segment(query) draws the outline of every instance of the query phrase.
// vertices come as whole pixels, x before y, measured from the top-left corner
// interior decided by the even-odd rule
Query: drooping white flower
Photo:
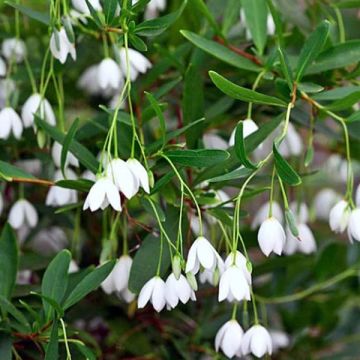
[[[34,125],[34,114],[39,114],[40,118],[49,123],[50,125],[55,126],[56,122],[55,115],[50,104],[46,98],[42,98],[41,95],[36,93],[32,95],[27,99],[22,108],[21,116],[25,127],[26,128],[30,127]]]
[[[220,278],[219,287],[218,301],[220,302],[226,299],[230,302],[237,301],[246,300],[250,300],[250,293],[251,275],[247,269],[246,264],[246,259],[238,250],[235,254],[231,253],[227,258],[225,262],[225,270]]]
[[[113,182],[109,177],[103,176],[97,179],[95,183],[91,188],[84,203],[83,210],[89,209],[93,212],[99,209],[104,210],[109,204],[117,211],[121,211],[121,202],[120,195],[117,188]]]
[[[16,284],[21,285],[27,285],[31,284],[31,280],[32,274],[31,270],[21,270],[23,271],[18,271],[16,279]]]
[[[112,272],[110,272],[110,273],[106,278],[101,284],[101,287],[104,292],[109,295],[116,291],[115,286],[113,279]]]
[[[122,299],[128,303],[134,300],[135,294],[130,291],[128,287],[128,284],[130,276],[130,272],[132,264],[132,260],[130,256],[126,255],[122,255],[117,262],[112,272],[112,279],[114,284],[114,288],[118,297]]]
[[[83,14],[88,15],[90,14],[90,11],[85,0],[72,0],[72,6],[79,12]],[[89,2],[95,10],[100,11],[102,10],[102,8],[99,0],[89,0]]]
[[[286,239],[285,231],[279,221],[274,217],[270,217],[263,222],[260,227],[258,234],[258,241],[261,251],[268,257],[272,251],[278,255],[282,255],[281,254],[285,245]]]
[[[241,345],[243,355],[247,355],[251,353],[257,357],[260,358],[267,354],[272,355],[272,342],[271,337],[269,333],[263,326],[259,325],[253,325],[250,329],[246,331],[243,337]]]
[[[341,200],[340,196],[332,189],[330,188],[326,188],[322,190],[315,196],[314,203],[315,214],[317,219],[326,220],[326,221],[329,219],[329,215],[331,210],[336,203]]]
[[[203,135],[203,139],[204,147],[208,149],[217,149],[226,150],[228,147],[228,143],[221,137],[215,133],[211,133],[211,132]]]
[[[16,139],[20,139],[22,134],[23,129],[23,125],[22,124],[21,119],[14,109],[10,107],[6,107],[0,111],[0,139],[8,139],[11,133],[13,134]]]
[[[331,154],[326,161],[323,167],[325,171],[325,173],[332,177],[333,180],[337,182],[344,183],[347,181],[347,169],[348,165],[346,159],[345,159],[341,156],[338,154]],[[333,173],[334,174],[338,175],[335,177],[333,177]]]
[[[203,236],[199,236],[194,242],[190,248],[188,255],[186,266],[186,273],[191,272],[196,275],[200,269],[200,265],[206,269],[214,269],[217,265],[221,259],[219,255],[215,249],[207,239]]]
[[[166,0],[150,0],[146,8],[144,17],[148,20],[151,19],[156,18],[159,14],[159,12],[164,10],[166,6]]]
[[[10,210],[8,220],[11,226],[15,229],[19,229],[22,225],[27,225],[32,228],[36,226],[38,222],[38,216],[35,208],[28,200],[24,199],[18,199],[13,205]]]
[[[144,189],[145,192],[149,194],[150,192],[149,182],[149,178],[147,172],[145,168],[137,159],[133,158],[129,158],[126,162],[127,165],[133,175],[133,177],[137,180],[138,186],[139,189],[139,185],[140,186]],[[138,192],[138,189],[137,190],[136,192]]]
[[[45,256],[50,256],[55,254],[59,252],[68,246],[68,238],[66,234],[63,229],[57,226],[53,226],[48,228],[42,229],[36,234],[32,238],[29,244],[30,248],[37,253],[41,254]]]
[[[110,88],[116,90],[121,87],[123,81],[123,77],[119,66],[113,59],[109,58],[105,58],[99,63],[97,70],[97,80],[100,88],[103,89]]]
[[[187,279],[184,275],[180,274],[179,279],[176,278],[173,272],[168,277],[165,283],[166,288],[165,289],[165,294],[166,302],[169,308],[175,308],[178,304],[180,300],[185,305],[190,299],[194,301],[196,300],[195,292],[191,287]]]
[[[340,233],[344,232],[348,225],[351,210],[348,202],[344,200],[340,200],[331,210],[329,216],[329,223],[331,230],[335,232],[336,233]]]
[[[258,227],[269,217],[270,203],[271,202],[266,202],[268,203],[263,204],[257,212],[253,219],[251,226],[252,229],[256,229]],[[272,204],[272,216],[277,219],[280,223],[283,223],[284,219],[283,212],[279,204],[275,201],[273,201]]]
[[[284,254],[291,255],[298,251],[305,254],[310,254],[316,251],[317,249],[315,238],[311,230],[307,224],[301,223],[297,225],[299,233],[298,238],[295,237],[287,227],[286,232],[286,243],[284,249]]]
[[[360,208],[355,208],[357,209],[352,210],[350,216],[349,215],[348,232],[350,241],[353,242],[353,240],[358,241],[360,241]]]
[[[54,207],[67,205],[68,204],[72,204],[77,202],[77,194],[76,190],[61,187],[57,186],[51,186],[49,190],[46,198],[46,202],[45,202],[47,206],[54,206]],[[65,171],[67,179],[76,180],[77,178],[76,174],[70,169],[66,169]],[[61,170],[57,170],[54,175],[54,181],[64,180]]]
[[[242,121],[243,127],[243,137],[244,139],[252,134],[258,130],[259,128],[255,122],[251,119],[246,119]],[[232,133],[229,140],[229,146],[234,146],[235,144],[235,139],[236,127],[232,132]]]
[[[296,221],[299,223],[307,223],[309,220],[309,211],[307,206],[304,202],[300,203],[294,201],[290,203],[290,209],[292,212],[294,216]]]
[[[289,123],[286,135],[279,147],[279,151],[282,155],[283,157],[287,158],[291,156],[300,156],[303,150],[303,145],[301,137],[294,127],[291,123]]]
[[[106,173],[109,179],[111,179],[116,186],[118,190],[122,192],[126,197],[126,198],[130,199],[138,192],[139,186],[138,178],[135,177],[127,164],[128,163],[118,158],[110,161],[106,169]]]
[[[166,296],[165,298],[166,290],[166,286],[164,281],[158,276],[155,276],[145,283],[145,284],[141,290],[138,299],[138,308],[144,308],[149,301],[151,302],[155,310],[159,312],[165,307],[166,303]]]
[[[222,258],[218,258],[217,266],[213,269],[204,269],[204,270],[200,272],[199,279],[202,284],[206,283],[207,281],[210,285],[214,286],[217,286],[219,282],[220,278],[225,270],[225,264]]]
[[[241,345],[244,333],[242,328],[236,320],[230,320],[225,323],[218,331],[215,338],[215,349],[217,352],[221,349],[225,355],[229,358],[236,356],[240,357],[242,355],[241,350]]]
[[[96,175],[92,172],[90,170],[86,170],[82,173],[81,178],[84,179],[89,180],[95,182],[96,180]]]
[[[273,353],[274,353],[281,349],[286,348],[290,345],[290,339],[288,335],[288,334],[283,331],[279,330],[269,330],[272,342],[272,347]]]
[[[61,155],[63,146],[59,143],[58,142],[54,142],[53,144],[51,153],[55,166],[59,168],[61,167]],[[65,167],[69,166],[79,167],[79,162],[77,158],[69,151],[68,150],[66,157],[65,163]]]
[[[360,207],[360,183],[357,188],[355,197],[356,201],[356,206]]]
[[[76,61],[76,53],[75,44],[70,41],[64,28],[62,26],[59,31],[55,29],[50,39],[50,49],[53,56],[57,59],[63,64],[65,63],[69,53],[73,60]]]
[[[0,57],[0,77],[2,77],[6,75],[6,64],[4,60]]]
[[[13,59],[14,60],[18,63],[22,62],[24,58],[26,55],[26,48],[25,44],[22,40],[14,38],[4,39],[2,46],[2,53],[5,58],[9,61]]]
[[[131,81],[135,81],[139,74],[143,74],[153,66],[148,59],[144,55],[137,51],[129,48],[128,50],[129,72]],[[119,51],[120,63],[120,68],[125,77],[127,73],[127,66],[126,51],[123,46]]]

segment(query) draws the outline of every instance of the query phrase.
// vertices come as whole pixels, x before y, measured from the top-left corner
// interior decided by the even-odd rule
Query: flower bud
[[[179,280],[181,273],[181,258],[178,254],[174,256],[172,260],[172,272],[174,273],[176,280]]]
[[[194,291],[197,291],[198,290],[198,286],[195,276],[192,272],[187,272],[186,275],[186,277],[191,287]]]

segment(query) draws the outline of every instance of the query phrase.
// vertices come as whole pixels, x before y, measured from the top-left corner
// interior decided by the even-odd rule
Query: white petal
[[[26,220],[29,226],[32,228],[36,226],[38,222],[38,216],[36,210],[32,204],[26,200],[23,200],[24,212]]]
[[[139,294],[138,301],[138,308],[144,308],[150,299],[153,291],[156,279],[156,277],[153,277],[144,285]]]
[[[155,310],[159,312],[164,308],[166,304],[165,293],[165,283],[161,278],[157,277],[154,284],[154,287],[151,298],[151,301]]]

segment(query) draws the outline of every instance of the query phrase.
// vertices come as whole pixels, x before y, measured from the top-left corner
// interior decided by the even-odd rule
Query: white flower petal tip
[[[168,277],[165,284],[166,286],[165,297],[168,308],[172,309],[176,307],[180,301],[185,305],[191,298],[192,300],[196,299],[195,294],[187,279],[184,275],[180,274],[178,280],[172,272]]]
[[[73,60],[76,61],[76,53],[75,44],[71,43],[63,26],[59,31],[55,30],[54,31],[50,39],[50,49],[53,56],[57,59],[63,64],[65,63],[69,54],[70,54]]]
[[[252,354],[259,358],[263,357],[266,354],[271,355],[273,350],[272,342],[271,337],[268,331],[263,326],[259,325],[253,325],[249,330],[245,332],[241,345],[242,354],[245,355]]]
[[[120,63],[120,67],[123,74],[127,74],[127,63],[129,63],[129,69],[130,77],[131,81],[135,81],[139,74],[143,74],[153,66],[148,59],[143,55],[139,52],[133,49],[129,48],[128,51],[128,58],[127,60],[126,52],[125,48],[121,48],[119,51]]]
[[[121,86],[123,82],[123,76],[119,66],[113,59],[109,58],[104,58],[100,63],[97,68],[97,80],[100,88],[102,89],[111,88],[117,91]]]
[[[328,221],[330,212],[333,207],[337,202],[341,200],[340,195],[336,193],[333,189],[329,188],[326,188],[322,190],[315,196],[314,202],[314,206],[316,218],[320,220],[324,220]]]
[[[12,38],[8,38],[10,39],[5,39],[2,44],[2,53],[5,58],[9,61],[11,61],[15,60],[15,62],[19,63],[23,61],[26,55],[26,47],[24,42],[20,39]]]
[[[344,200],[342,200],[337,203],[333,207],[330,212],[329,217],[329,224],[332,231],[336,233],[343,233],[346,229],[348,225],[350,214],[351,212],[350,207],[348,202]]]
[[[11,226],[15,229],[20,229],[24,225],[26,225],[33,229],[37,225],[38,221],[38,215],[34,206],[27,200],[23,199],[20,199],[14,203],[10,210],[8,220]]]
[[[354,241],[352,240],[359,241],[360,241],[360,208],[355,208],[351,213],[349,218],[348,229],[349,238],[352,243]]]
[[[20,139],[23,131],[23,125],[21,119],[14,109],[10,107],[6,107],[0,111],[0,139],[8,139],[12,133],[16,139]]]
[[[88,6],[87,5],[86,0],[72,0],[72,6],[79,12],[85,15],[90,15],[90,10]],[[96,11],[101,11],[102,9],[102,7],[99,0],[88,0],[89,2]]]
[[[268,203],[263,204],[257,212],[254,218],[253,219],[251,226],[252,229],[256,229],[258,227],[268,218],[270,209],[270,202],[266,202]],[[283,212],[280,205],[276,201],[272,201],[272,216],[277,219],[280,223],[283,223],[284,219]]]
[[[159,312],[165,307],[166,303],[166,296],[165,298],[166,291],[166,287],[165,283],[159,276],[155,276],[148,281],[143,287],[140,292],[138,299],[138,308],[140,309],[145,307],[148,302],[152,302],[151,303],[156,311]]]
[[[126,163],[127,163],[128,167],[132,173],[138,184],[142,187],[145,192],[149,194],[150,193],[149,178],[147,172],[145,168],[137,159],[131,158],[129,159],[128,159]]]
[[[258,242],[261,250],[265,256],[269,256],[271,252],[273,252],[278,255],[281,255],[285,245],[286,241],[286,235],[284,230],[282,226],[278,220],[274,217],[270,217],[262,223],[258,232]]]
[[[51,153],[52,153],[52,157],[55,165],[59,168],[61,167],[61,158],[62,148],[63,148],[61,144],[57,142],[54,142]],[[79,162],[77,158],[69,151],[67,152],[65,163],[65,168],[69,166],[79,167]]]
[[[230,320],[223,325],[218,331],[215,338],[215,350],[218,352],[220,349],[230,359],[236,356],[241,356],[241,345],[244,333],[242,328],[236,320]]]
[[[255,132],[259,129],[258,125],[251,119],[246,119],[242,121],[243,127],[243,138],[245,138],[249,136]],[[235,144],[235,139],[236,127],[232,132],[229,141],[229,146],[234,146]]]

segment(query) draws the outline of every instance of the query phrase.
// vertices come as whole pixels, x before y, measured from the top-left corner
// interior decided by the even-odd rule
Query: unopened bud
[[[189,283],[191,287],[194,291],[197,291],[198,289],[198,285],[195,277],[193,273],[192,272],[188,272],[187,274],[186,272],[186,276]]]
[[[179,280],[181,273],[181,257],[179,255],[175,255],[172,260],[172,272],[173,272],[176,279]]]

